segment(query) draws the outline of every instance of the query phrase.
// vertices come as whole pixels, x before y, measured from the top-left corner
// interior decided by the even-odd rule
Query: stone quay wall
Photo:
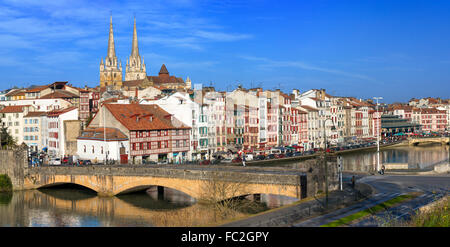
[[[19,148],[14,150],[0,150],[0,174],[5,174],[9,176],[13,185],[13,190],[19,190],[23,188],[24,180],[24,173],[27,168],[28,163],[27,154],[27,150]]]

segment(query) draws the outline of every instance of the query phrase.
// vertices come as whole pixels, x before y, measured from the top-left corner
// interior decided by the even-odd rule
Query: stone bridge
[[[24,175],[23,189],[33,189],[55,185],[68,183],[80,185],[95,191],[101,196],[111,196],[146,189],[152,186],[160,186],[174,189],[183,192],[196,199],[209,199],[213,196],[218,200],[252,194],[277,194],[292,197],[301,198],[300,180],[303,174],[299,172],[286,171],[280,170],[273,171],[254,169],[245,170],[234,167],[223,167],[219,169],[189,166],[180,168],[168,167],[125,167],[103,166],[99,165],[87,167],[49,167],[29,168]]]
[[[412,138],[408,139],[409,146],[410,145],[414,145],[416,146],[421,144],[440,143],[443,145],[448,144],[449,142],[449,137],[425,137],[423,138]]]
[[[2,150],[0,154],[0,174],[5,173],[10,176],[15,190],[21,190],[34,189],[68,183],[80,185],[95,191],[101,196],[111,196],[146,189],[152,186],[158,186],[170,188],[180,191],[196,199],[217,200],[254,194],[268,194],[281,195],[298,198],[313,196],[319,191],[324,191],[325,181],[323,160],[315,159],[300,162],[295,168],[223,166],[165,165],[146,166],[126,165],[120,166],[112,165],[98,165],[83,167],[61,166],[40,167],[30,168],[26,161],[26,151]],[[329,190],[337,189],[336,161],[329,158],[328,162],[329,176]]]

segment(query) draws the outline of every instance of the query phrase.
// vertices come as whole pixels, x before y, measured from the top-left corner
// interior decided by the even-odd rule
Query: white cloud
[[[349,77],[370,81],[374,81],[376,80],[365,75],[340,70],[336,69],[320,67],[316,66],[300,61],[277,61],[262,57],[246,56],[239,56],[240,58],[251,61],[258,61],[263,63],[258,65],[265,68],[280,67],[290,67],[297,68],[305,70],[316,71],[339,75]]]
[[[221,32],[209,31],[205,31],[199,30],[195,32],[194,31],[194,35],[203,38],[216,41],[234,41],[251,38],[252,36],[248,34],[233,34]]]

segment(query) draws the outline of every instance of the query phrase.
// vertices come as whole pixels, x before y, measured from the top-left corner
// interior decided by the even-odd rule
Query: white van
[[[254,159],[254,155],[252,154],[246,154],[245,157],[247,161],[250,161]]]
[[[53,158],[51,159],[50,159],[48,164],[51,165],[61,165],[61,159],[59,158]]]

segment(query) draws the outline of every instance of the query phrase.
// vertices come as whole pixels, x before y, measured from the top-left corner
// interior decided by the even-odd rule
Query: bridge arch
[[[172,178],[145,177],[135,177],[133,179],[123,183],[119,181],[115,181],[115,188],[112,194],[116,195],[128,193],[141,190],[155,186],[161,186],[167,188],[173,189],[184,193],[195,199],[199,199],[200,196],[198,192],[198,185],[197,183],[202,181],[194,180],[189,187],[185,180],[181,181],[180,179]]]
[[[37,187],[37,189],[43,189],[48,188],[55,187],[63,185],[75,185],[95,193],[97,192],[92,186],[90,187],[86,186],[86,184],[81,184],[74,182],[52,182],[54,183],[49,183],[41,185],[42,186]]]

